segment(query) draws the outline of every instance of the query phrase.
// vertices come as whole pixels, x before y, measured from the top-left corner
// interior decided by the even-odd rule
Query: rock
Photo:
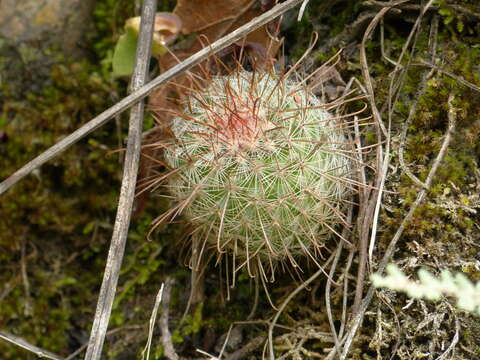
[[[91,23],[92,12],[95,0],[1,0],[0,5],[0,83],[8,85],[8,90],[11,95],[20,95],[25,92],[34,91],[41,89],[49,77],[52,64],[56,62],[59,55],[69,58],[78,59],[82,57],[84,53],[81,44]],[[0,90],[0,96],[6,89],[2,86]]]

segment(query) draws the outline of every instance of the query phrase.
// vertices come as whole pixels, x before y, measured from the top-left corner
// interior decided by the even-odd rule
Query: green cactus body
[[[194,225],[195,233],[221,252],[228,252],[244,263],[254,259],[280,261],[289,260],[295,265],[295,258],[302,254],[315,255],[343,219],[342,211],[345,197],[348,193],[351,162],[347,153],[344,129],[324,108],[323,103],[305,87],[268,72],[256,73],[237,71],[226,77],[213,77],[207,88],[192,93],[183,114],[173,120],[172,129],[177,139],[174,145],[165,150],[166,163],[173,169],[167,186],[177,203],[177,213],[181,212]]]

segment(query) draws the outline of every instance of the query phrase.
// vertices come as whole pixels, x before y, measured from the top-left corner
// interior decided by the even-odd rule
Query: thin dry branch
[[[455,80],[469,88],[475,91],[480,92],[480,87],[470,82],[469,82],[462,77],[454,74],[436,65],[424,61],[419,64],[413,64],[411,65],[420,66],[426,66],[431,68],[450,77]]]
[[[140,158],[144,111],[144,102],[140,101],[131,110],[124,170],[116,218],[106,265],[89,342],[84,360],[96,360],[100,359],[114,299],[125,248],[132,210]],[[130,87],[132,91],[138,90],[146,82],[151,55],[151,49],[157,0],[147,0],[143,3],[141,19],[140,34],[136,54],[136,63]]]
[[[414,202],[394,235],[387,248],[378,268],[377,272],[382,273],[390,260],[396,248],[396,246],[406,227],[418,207],[423,201],[427,195],[428,190],[431,186],[434,177],[445,155],[455,128],[456,120],[456,115],[452,104],[454,97],[451,93],[448,99],[448,114],[449,126],[440,150],[434,162],[425,182],[426,188],[420,190]],[[342,340],[345,342],[341,359],[345,359],[352,344],[355,335],[363,320],[366,311],[372,299],[375,292],[375,287],[371,286],[363,300],[359,309],[351,323],[350,329]],[[335,352],[335,348],[331,351]]]
[[[24,288],[25,293],[25,297],[24,302],[25,302],[24,309],[24,316],[32,316],[33,314],[32,306],[31,301],[31,296],[30,283],[28,277],[27,265],[26,246],[26,237],[25,235],[21,245],[21,271]]]
[[[427,88],[427,83],[433,73],[434,69],[427,71],[423,71],[422,74],[418,90],[413,101],[410,105],[410,110],[407,118],[403,125],[400,140],[398,155],[400,165],[404,173],[417,185],[421,188],[425,188],[425,184],[411,172],[404,159],[404,148],[408,129],[416,112],[419,101],[424,94]],[[430,57],[431,61],[435,61],[438,26],[438,17],[433,17],[429,39],[430,45]]]
[[[381,121],[381,116],[376,107],[373,95],[373,88],[370,76],[368,70],[365,48],[365,42],[371,35],[373,30],[383,16],[391,6],[398,6],[408,1],[400,1],[385,3],[386,8],[382,9],[369,26],[365,34],[360,53],[360,57],[362,64],[362,72],[365,78],[367,90],[371,98],[371,104],[374,113],[374,117],[380,122],[383,132],[387,139],[387,147],[385,156],[383,157],[382,166],[378,166],[382,170],[377,177],[377,182],[379,189],[379,194],[371,200],[375,202],[375,213],[374,215],[370,243],[371,250],[373,247],[376,236],[376,225],[378,218],[380,207],[380,202],[389,162],[389,149],[390,145],[389,136],[389,130],[391,122],[391,110],[396,102],[399,95],[398,91],[405,75],[406,70],[408,66],[404,67],[400,65],[409,45],[415,46],[421,21],[426,12],[433,4],[433,0],[430,0],[423,8],[414,25],[402,50],[392,75],[388,104],[390,111],[388,115],[388,130]],[[363,320],[363,317],[373,294],[373,290],[371,288],[362,302],[364,277],[365,275],[364,268],[366,260],[362,255],[359,266],[361,271],[357,279],[357,286],[354,307],[355,316],[350,329],[345,338],[345,344],[341,359],[343,359],[347,356],[348,350],[352,343],[356,331]],[[400,227],[401,231],[394,236],[400,236],[403,232],[403,227],[406,223],[405,218]],[[362,241],[361,250],[361,255],[365,249]],[[398,77],[394,78],[397,72],[399,73]],[[368,297],[370,297],[366,306],[365,305]],[[421,201],[414,207],[417,207],[423,199]]]
[[[268,23],[303,1],[304,0],[287,0],[261,15],[253,19],[246,24],[201,50],[157,77],[152,81],[136,90],[116,104],[99,115],[32,160],[6,179],[0,185],[0,195],[6,191],[12,186],[37,168],[66,150],[81,139],[99,127],[103,125],[109,120],[127,109],[147,96],[154,90],[161,85],[174,77],[196,65],[205,59],[244,37],[251,32]]]
[[[226,357],[226,360],[239,360],[245,357],[251,352],[260,347],[263,342],[265,341],[265,337],[263,336],[258,336],[254,338],[244,346],[233,353]]]
[[[291,293],[287,297],[279,307],[278,310],[269,326],[268,333],[268,338],[269,356],[270,360],[275,360],[274,350],[273,343],[273,330],[281,314],[290,301],[299,293],[304,289],[312,282],[316,279],[323,273],[328,277],[328,275],[325,270],[334,258],[335,254],[334,252],[328,259],[325,263],[323,267],[318,270],[308,279],[301,284]]]
[[[0,338],[26,350],[33,353],[40,358],[45,358],[55,360],[61,360],[64,359],[60,356],[40,348],[36,346],[29,343],[23,339],[15,336],[6,332],[0,331]]]
[[[341,337],[341,333],[337,333],[336,326],[335,328],[332,312],[330,300],[331,300],[331,287],[336,268],[342,252],[343,246],[343,241],[340,241],[337,246],[334,259],[327,279],[327,283],[325,287],[325,305],[330,328],[336,349],[339,354],[340,352],[340,346],[339,337]],[[352,220],[352,214],[353,210],[352,207],[349,207],[348,212],[348,223],[351,224]],[[342,236],[346,238],[349,228],[345,227]],[[343,327],[346,325],[343,317],[341,325]],[[346,292],[343,293],[344,299],[348,296]],[[347,280],[346,275],[343,279],[345,283]]]
[[[174,348],[169,327],[169,310],[171,293],[172,287],[174,282],[172,278],[167,278],[165,282],[164,293],[162,304],[162,309],[160,318],[161,338],[166,358],[170,360],[178,360],[179,357]]]
[[[449,307],[453,317],[454,317],[455,321],[455,333],[453,338],[449,346],[448,347],[436,360],[446,360],[448,355],[452,355],[451,359],[452,358],[454,358],[454,352],[455,348],[459,341],[460,335],[459,337],[460,331],[460,323],[455,309],[447,302],[446,303],[448,307]]]
[[[400,90],[404,83],[408,69],[411,64],[411,60],[414,56],[416,45],[420,32],[421,24],[424,16],[430,7],[434,5],[434,0],[430,0],[425,5],[416,20],[411,30],[398,58],[394,69],[389,76],[390,78],[389,92],[387,101],[384,106],[388,108],[388,130],[390,131],[392,120],[393,110],[400,96]],[[387,144],[386,153],[383,161],[383,165],[380,179],[379,194],[376,201],[374,214],[372,224],[372,229],[370,238],[369,253],[370,261],[373,257],[373,251],[375,246],[377,226],[380,210],[382,195],[386,178],[386,174],[389,164],[390,158],[389,154],[390,148],[390,134],[388,134],[386,144]],[[406,65],[401,65],[407,53],[408,47],[411,47],[409,58]]]
[[[108,337],[122,331],[131,330],[137,330],[145,328],[145,326],[143,325],[127,325],[110,330],[106,333],[106,337]],[[88,344],[88,342],[86,342],[83,344],[73,352],[67,356],[64,360],[71,360],[76,358],[87,348]]]
[[[164,287],[164,283],[163,282],[158,293],[157,294],[152,312],[149,323],[149,331],[147,340],[147,344],[142,352],[142,360],[147,359],[145,360],[149,360],[151,345],[153,337],[154,330],[158,309],[160,306],[162,300]]]
[[[359,246],[359,263],[357,275],[357,281],[353,309],[353,313],[357,312],[359,308],[363,294],[364,284],[367,265],[368,233],[371,224],[373,225],[372,234],[375,234],[375,215],[373,215],[373,222],[371,216],[374,212],[373,209],[378,209],[381,199],[388,166],[390,147],[390,132],[383,122],[380,112],[377,107],[375,99],[375,94],[372,80],[369,71],[366,53],[366,43],[371,37],[375,29],[386,13],[396,6],[410,0],[398,0],[390,3],[375,16],[368,26],[363,37],[360,49],[360,59],[362,70],[362,74],[365,80],[365,86],[372,111],[373,117],[377,127],[377,133],[378,139],[380,142],[382,133],[386,140],[386,144],[385,155],[381,146],[377,146],[377,158],[379,173],[378,173],[375,186],[377,190],[373,193],[371,197],[364,205],[363,214],[364,218],[360,233]]]
[[[397,102],[401,85],[406,75],[406,70],[409,66],[402,66],[401,64],[407,52],[407,50],[411,45],[412,49],[411,58],[419,35],[419,30],[423,17],[428,9],[433,5],[434,0],[430,0],[423,8],[410,32],[397,61],[395,63],[395,67],[393,71],[390,75],[391,80],[390,83],[388,100],[386,104],[389,110],[387,126],[383,123],[381,112],[379,112],[375,101],[373,85],[367,63],[366,52],[365,45],[372,35],[375,28],[389,10],[394,6],[399,6],[409,1],[400,0],[386,3],[385,7],[377,14],[368,27],[365,33],[360,50],[360,59],[362,66],[362,74],[364,75],[367,92],[370,97],[371,105],[374,118],[381,129],[386,140],[385,152],[383,156],[380,151],[378,154],[379,168],[380,170],[377,176],[376,183],[377,193],[370,199],[365,213],[370,214],[373,205],[374,210],[373,215],[373,219],[370,224],[372,228],[370,237],[369,254],[370,261],[372,259],[373,249],[375,244],[377,225],[385,182],[390,159],[390,131],[391,127],[393,106]],[[357,285],[354,303],[354,313],[358,310],[363,296],[364,280],[366,271],[367,255],[367,243],[368,229],[360,235],[360,252],[359,269],[357,279]],[[366,218],[370,220],[370,215]]]
[[[375,15],[376,13],[372,11],[365,11],[358,15],[358,16],[353,23],[346,25],[343,31],[337,35],[331,38],[326,40],[325,43],[317,50],[321,53],[327,53],[331,49],[340,45],[347,44],[353,41],[361,32],[367,25]]]
[[[480,20],[480,13],[469,9],[463,6],[456,4],[451,4],[450,2],[447,6],[459,13],[463,14],[468,18],[472,20]],[[412,11],[419,11],[423,10],[423,6],[416,4],[406,4],[401,6],[400,4],[399,9],[403,10]],[[373,0],[369,0],[362,3],[363,6],[378,7],[384,7],[389,3],[387,2],[377,1]],[[438,11],[439,7],[438,5],[432,7],[427,10],[431,11]]]

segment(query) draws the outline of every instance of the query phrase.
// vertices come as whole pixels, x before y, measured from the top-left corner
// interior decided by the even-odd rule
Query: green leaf
[[[138,36],[133,28],[126,28],[125,34],[121,35],[116,45],[113,56],[112,63],[113,73],[114,77],[130,76],[134,71],[136,51]]]
[[[461,32],[459,33],[463,32],[464,28],[464,24],[460,19],[457,23],[457,28],[458,32]]]
[[[93,231],[94,227],[95,227],[96,221],[92,221],[88,223],[87,223],[83,229],[82,232],[84,235],[89,234]]]
[[[73,277],[66,276],[55,283],[54,286],[56,288],[60,288],[64,286],[73,285],[77,284],[77,279],[76,279]]]
[[[439,9],[439,14],[443,16],[450,16],[452,15],[452,11],[450,9],[446,8],[441,8],[443,9]]]

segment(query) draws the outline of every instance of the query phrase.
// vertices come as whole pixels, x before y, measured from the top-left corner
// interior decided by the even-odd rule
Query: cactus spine
[[[313,259],[344,218],[342,212],[351,182],[352,162],[342,123],[326,111],[323,103],[305,86],[273,72],[251,72],[236,70],[229,75],[212,77],[207,86],[190,94],[183,113],[173,118],[172,129],[177,141],[165,150],[165,161],[172,170],[167,186],[177,205],[169,215],[174,217],[181,212],[195,228],[194,233],[221,253],[228,252],[240,265],[254,260],[263,263],[289,260],[295,265],[297,256],[308,254]]]

